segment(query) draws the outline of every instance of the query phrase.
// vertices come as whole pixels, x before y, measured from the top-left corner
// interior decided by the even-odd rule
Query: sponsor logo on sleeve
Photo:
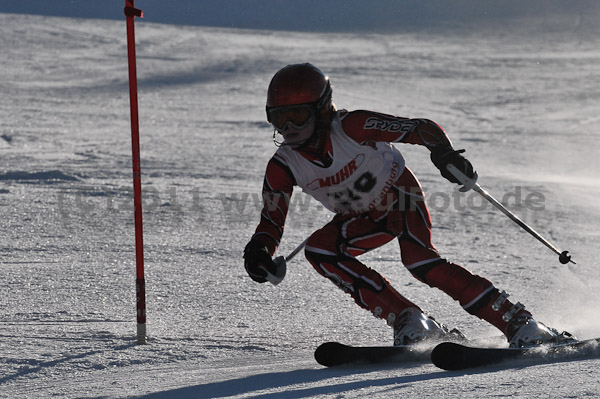
[[[393,133],[408,133],[413,130],[417,123],[417,122],[409,120],[387,120],[381,119],[374,117],[369,117],[365,122],[363,129],[368,130],[372,130],[387,131]]]

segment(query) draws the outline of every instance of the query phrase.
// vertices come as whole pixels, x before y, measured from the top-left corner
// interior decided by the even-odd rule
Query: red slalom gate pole
[[[139,126],[137,91],[136,56],[135,49],[134,17],[142,17],[142,11],[134,7],[134,0],[126,0],[124,11],[126,16],[127,30],[127,40],[129,75],[130,107],[132,139],[133,178],[134,198],[135,237],[136,257],[136,298],[137,320],[137,344],[146,344],[146,310],[144,264],[142,210],[141,170],[140,163]]]

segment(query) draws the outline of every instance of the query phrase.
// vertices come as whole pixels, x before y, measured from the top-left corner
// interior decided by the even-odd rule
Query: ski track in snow
[[[365,108],[412,117],[429,117],[445,127],[457,148],[464,148],[480,175],[480,184],[560,248],[569,249],[577,265],[561,266],[553,254],[473,194],[460,196],[440,177],[422,148],[401,145],[401,150],[427,190],[434,223],[434,242],[443,255],[486,277],[526,305],[542,321],[586,339],[600,335],[598,259],[600,177],[598,119],[600,56],[598,36],[579,32],[510,33],[489,31],[440,34],[342,34],[296,33],[136,24],[138,64],[149,345],[135,345],[135,269],[131,188],[131,160],[125,22],[0,14],[1,69],[0,193],[1,217],[0,398],[78,397],[93,398],[247,398],[530,397],[593,397],[598,394],[597,359],[503,369],[494,368],[457,373],[444,372],[429,364],[409,364],[404,367],[322,369],[311,357],[319,343],[335,340],[362,345],[391,343],[391,329],[360,309],[299,257],[289,264],[286,280],[277,287],[252,283],[243,270],[241,251],[258,221],[263,171],[274,148],[264,114],[265,90],[274,71],[289,63],[311,61],[332,77],[335,103],[349,109]],[[392,243],[362,258],[444,324],[458,327],[473,339],[497,335],[493,328],[463,312],[450,298],[415,281],[401,265],[397,247]],[[332,217],[297,191],[280,251],[285,254]]]

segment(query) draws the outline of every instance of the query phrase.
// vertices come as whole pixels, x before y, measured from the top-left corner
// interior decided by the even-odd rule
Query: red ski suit
[[[305,249],[306,257],[316,270],[352,296],[357,304],[393,325],[398,315],[405,309],[418,306],[398,293],[384,277],[358,260],[357,256],[381,246],[395,238],[399,241],[402,262],[414,277],[432,287],[438,288],[459,302],[466,311],[489,322],[506,334],[507,320],[515,313],[528,313],[502,296],[489,280],[473,274],[463,267],[441,257],[431,242],[431,220],[420,184],[410,170],[402,164],[392,183],[385,187],[385,192],[376,205],[360,212],[338,212],[330,222],[310,236]],[[266,245],[273,256],[281,239],[293,187],[299,183],[296,175],[305,174],[306,169],[313,171],[325,170],[336,159],[335,146],[332,142],[332,129],[328,128],[322,154],[318,156],[287,148],[278,150],[268,163],[263,186],[264,207],[261,214],[261,220],[253,237]],[[338,127],[336,135],[345,135],[342,139],[349,138],[359,145],[375,148],[377,142],[417,144],[431,148],[439,144],[452,145],[442,128],[432,121],[424,119],[409,119],[368,111],[338,111],[334,119]],[[314,179],[335,187],[341,180],[350,179],[354,168],[346,167],[332,177],[315,175]],[[292,158],[298,159],[298,153],[311,164],[302,169],[292,165]],[[295,151],[294,157],[290,157],[290,151]],[[358,153],[356,159],[364,159]]]

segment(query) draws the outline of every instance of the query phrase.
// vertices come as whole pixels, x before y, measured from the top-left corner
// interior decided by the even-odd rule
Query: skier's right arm
[[[266,273],[262,270],[261,266],[273,272],[275,267],[272,257],[278,246],[283,233],[285,220],[287,215],[290,200],[295,182],[294,177],[282,158],[276,155],[268,163],[262,188],[263,207],[259,224],[254,234],[244,250],[244,262],[246,270],[253,280],[259,282],[266,282]]]

